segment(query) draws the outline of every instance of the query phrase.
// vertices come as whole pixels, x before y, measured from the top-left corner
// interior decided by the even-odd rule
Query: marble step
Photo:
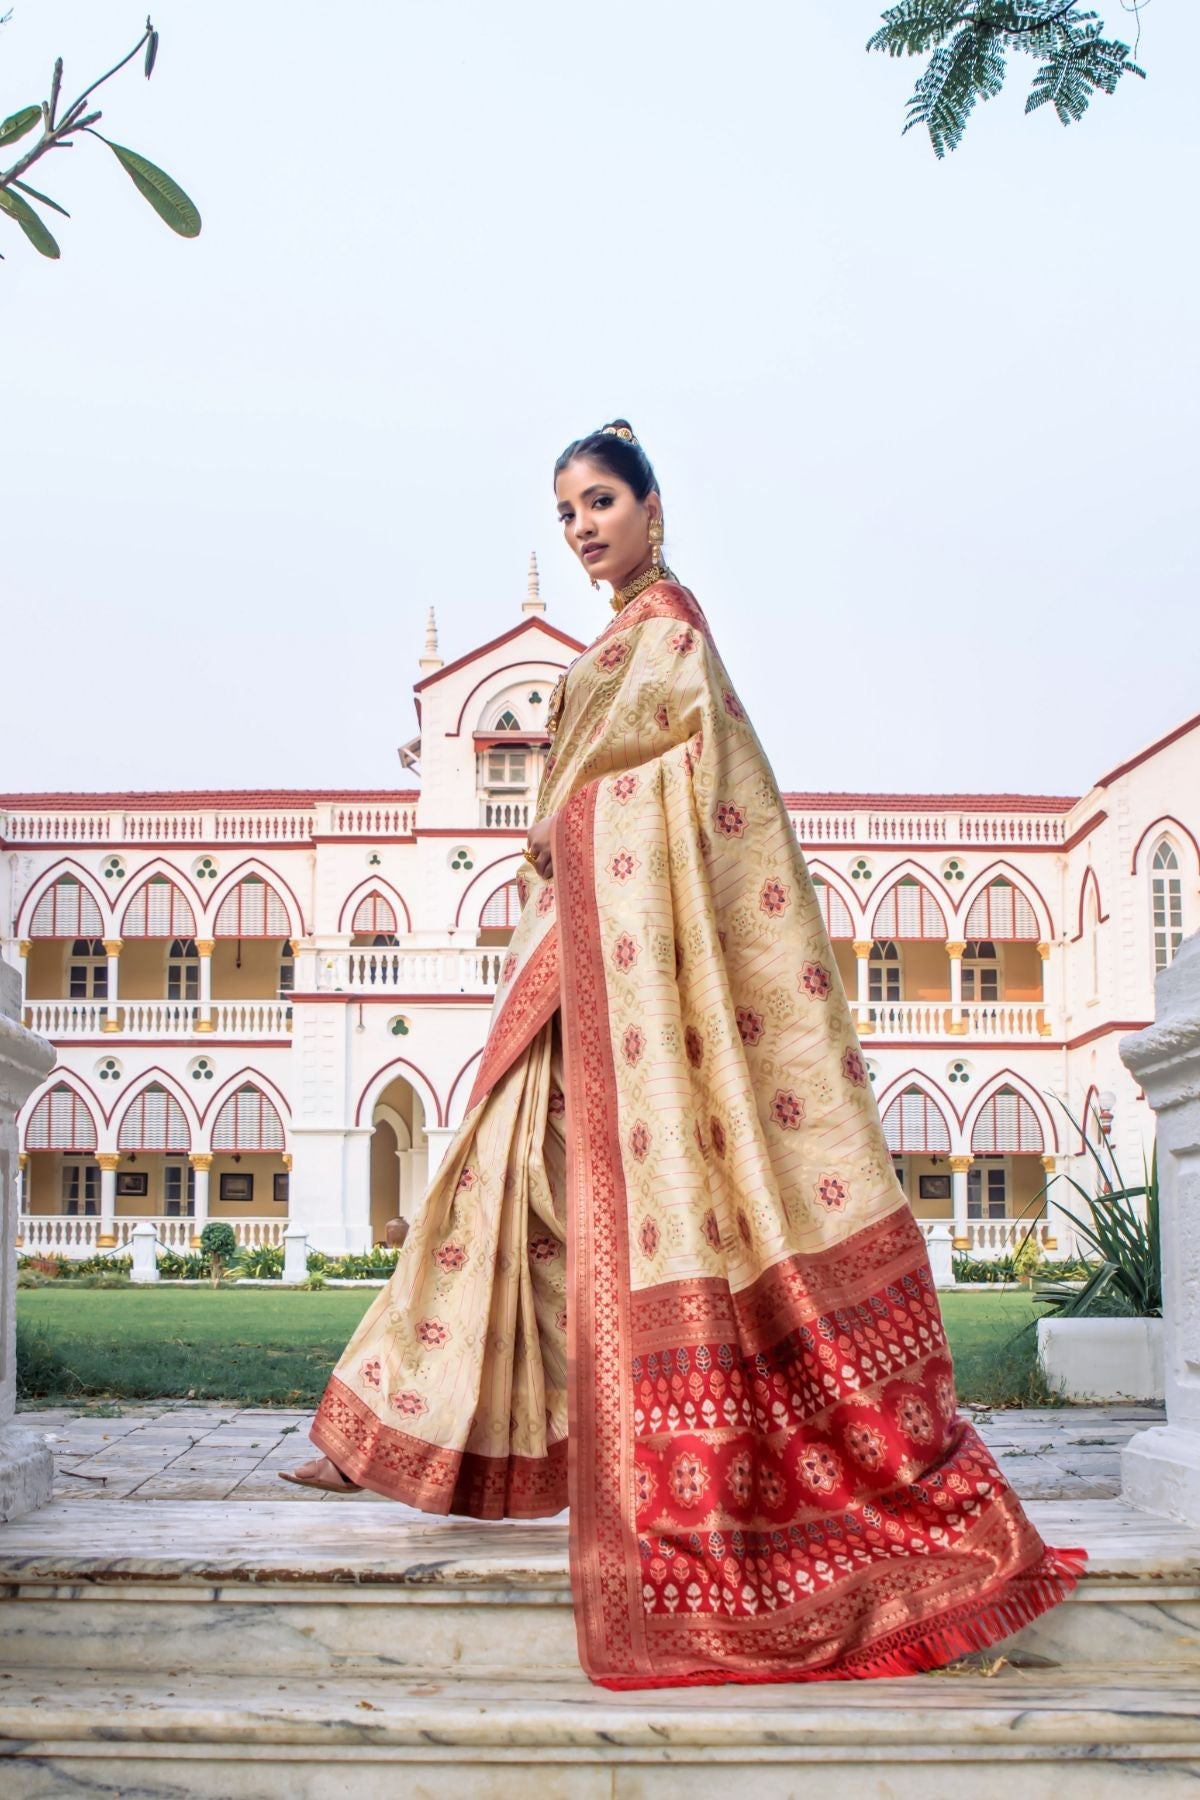
[[[564,1520],[481,1525],[348,1501],[315,1506],[269,1501],[231,1507],[205,1502],[59,1502],[0,1529],[0,1668],[106,1669],[114,1675],[174,1669],[198,1673],[351,1678],[562,1676],[578,1672]],[[1030,1509],[1049,1542],[1088,1547],[1091,1567],[1073,1597],[999,1648],[1029,1669],[1106,1670],[1190,1666],[1200,1670],[1200,1534],[1109,1501],[1033,1503]]]
[[[1126,1675],[1099,1686],[1063,1675],[1004,1669],[991,1678],[953,1673],[874,1683],[709,1689],[614,1695],[579,1678],[518,1682],[332,1680],[327,1682],[227,1676],[185,1680],[149,1672],[135,1682],[100,1674],[29,1671],[0,1678],[0,1782],[7,1800],[60,1800],[64,1795],[135,1796],[140,1800],[395,1800],[725,1800],[742,1791],[759,1800],[807,1800],[819,1791],[864,1800],[986,1800],[1018,1786],[1023,1800],[1166,1800],[1195,1795],[1200,1777],[1200,1672]]]

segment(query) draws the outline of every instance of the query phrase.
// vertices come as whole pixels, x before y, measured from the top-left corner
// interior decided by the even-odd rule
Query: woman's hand
[[[538,873],[544,879],[548,880],[552,878],[553,868],[550,844],[552,819],[545,819],[532,826],[528,834],[528,846]]]

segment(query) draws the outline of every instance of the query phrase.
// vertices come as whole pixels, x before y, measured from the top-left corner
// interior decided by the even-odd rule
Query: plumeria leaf
[[[21,181],[14,179],[11,185],[20,189],[22,193],[40,201],[64,217],[70,217],[69,212],[58,203],[47,195]]]
[[[5,119],[0,125],[0,148],[17,141],[24,136],[42,120],[42,109],[40,105],[25,108]]]
[[[10,188],[0,188],[0,209],[13,218],[39,253],[50,259],[58,259],[61,253],[57,243],[36,211],[19,195],[12,192]]]
[[[170,228],[185,238],[194,238],[201,232],[201,217],[193,201],[169,175],[138,153],[102,137],[143,196]]]

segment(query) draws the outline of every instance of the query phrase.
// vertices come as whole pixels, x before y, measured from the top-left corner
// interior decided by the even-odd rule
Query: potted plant
[[[1099,1190],[1092,1194],[1074,1176],[1052,1175],[1044,1192],[1057,1180],[1065,1180],[1084,1203],[1079,1213],[1062,1208],[1085,1246],[1086,1271],[1081,1281],[1035,1280],[1034,1299],[1048,1310],[1038,1321],[1038,1357],[1048,1383],[1070,1401],[1162,1400],[1164,1392],[1161,1271],[1157,1153],[1153,1153],[1140,1184],[1127,1184],[1101,1128],[1096,1142],[1080,1127],[1083,1141],[1098,1169]]]

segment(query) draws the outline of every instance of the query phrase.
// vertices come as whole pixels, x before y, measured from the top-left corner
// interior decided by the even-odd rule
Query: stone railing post
[[[284,1234],[284,1263],[281,1281],[286,1285],[301,1285],[308,1279],[307,1260],[307,1233],[303,1227],[289,1225]]]
[[[54,1470],[52,1452],[41,1437],[16,1425],[16,1302],[18,1141],[15,1117],[20,1106],[53,1066],[56,1057],[51,1046],[25,1030],[18,1022],[21,994],[21,977],[10,965],[0,960],[0,1524],[47,1502],[52,1496]]]
[[[133,1227],[130,1237],[132,1264],[130,1278],[133,1283],[142,1284],[155,1283],[160,1279],[157,1267],[158,1247],[158,1236],[155,1225],[143,1220]]]
[[[1140,1433],[1129,1442],[1122,1455],[1122,1496],[1132,1504],[1200,1527],[1200,936],[1186,939],[1171,965],[1159,975],[1156,986],[1156,1023],[1121,1042],[1120,1057],[1143,1089],[1156,1116],[1163,1279],[1163,1329],[1167,1423]]]

